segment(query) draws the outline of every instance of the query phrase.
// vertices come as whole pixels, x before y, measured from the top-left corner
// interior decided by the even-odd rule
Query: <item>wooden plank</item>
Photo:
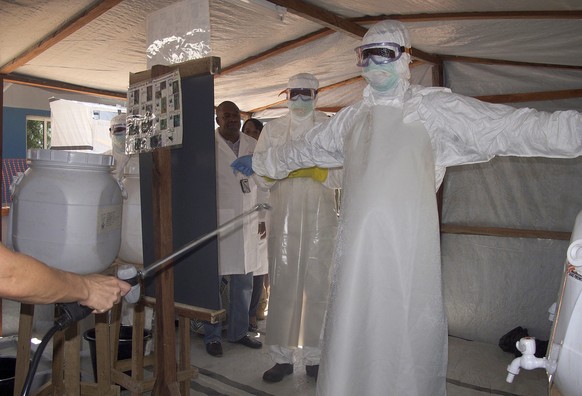
[[[215,74],[221,72],[221,62],[219,57],[211,57],[213,56],[197,59],[170,66],[157,65],[150,69],[135,73],[130,73],[130,84],[140,83],[173,71],[174,70],[179,69],[181,79],[182,78],[199,75]],[[156,67],[159,72],[153,72]]]
[[[108,98],[119,99],[126,99],[128,93],[124,92],[117,92],[102,90],[51,80],[15,74],[9,74],[11,75],[0,76],[3,77],[4,81],[28,86],[43,88],[50,88],[62,91],[84,94]]]
[[[79,322],[75,322],[64,330],[65,337],[64,348],[64,384],[65,394],[71,396],[80,396],[80,341],[79,334],[80,326]]]
[[[111,378],[111,368],[112,366],[110,342],[110,327],[108,321],[108,313],[95,314],[95,338],[97,374],[97,389],[99,394],[105,395],[110,392],[112,383]]]
[[[402,22],[429,22],[444,21],[467,20],[482,20],[521,19],[528,19],[532,20],[541,19],[582,19],[582,11],[578,10],[548,10],[546,11],[514,11],[468,12],[446,13],[431,13],[409,14],[396,14],[350,18],[350,21],[361,24],[372,24],[384,20],[398,20]]]
[[[300,0],[270,0],[271,3],[287,8],[288,12],[292,13],[314,22],[318,23],[335,31],[341,32],[355,38],[360,38],[364,36],[368,29],[360,25],[331,12],[325,9]]]
[[[31,345],[30,341],[32,333],[33,318],[34,310],[34,305],[21,303],[20,309],[17,348],[17,355],[15,371],[15,375],[14,396],[19,396],[20,392],[23,388],[29,367]]]
[[[116,362],[115,369],[116,371],[123,372],[127,371],[132,370],[133,359],[123,359],[125,360],[120,360]],[[153,353],[147,356],[144,356],[144,360],[143,367],[147,367],[154,366],[155,364],[155,353]],[[127,376],[130,378],[132,377]]]
[[[65,395],[65,387],[63,379],[64,377],[64,358],[65,356],[64,351],[65,335],[64,331],[57,331],[53,337],[53,347],[52,370],[52,375],[51,379],[52,383],[52,390],[54,395]]]
[[[570,232],[535,230],[515,229],[495,227],[463,226],[464,225],[446,224],[441,224],[441,233],[456,234],[489,236],[502,237],[525,238],[530,238],[556,240],[570,240],[571,232]]]
[[[258,54],[249,57],[239,62],[226,67],[221,70],[220,74],[215,75],[215,79],[219,77],[251,65],[261,62],[274,56],[282,54],[293,49],[298,48],[309,43],[332,34],[334,31],[328,28],[324,28],[296,39],[279,44],[272,48]]]
[[[156,320],[156,379],[153,390],[154,395],[180,395],[177,380],[175,349],[176,349],[175,331],[174,288],[174,272],[170,261],[167,266],[158,272],[155,281],[156,304],[155,308]],[[153,152],[154,170],[153,180],[154,192],[154,229],[156,252],[158,258],[169,256],[173,251],[172,208],[171,165],[171,154],[169,148],[162,148]],[[167,71],[154,68],[154,75],[160,75]]]
[[[508,94],[492,95],[476,96],[475,98],[486,102],[495,103],[513,103],[524,102],[539,101],[556,100],[576,98],[582,97],[582,89],[570,89],[572,90],[550,91],[542,92],[520,93]]]
[[[442,55],[437,55],[444,61],[456,62],[473,63],[491,65],[499,65],[518,66],[529,67],[548,68],[559,69],[582,70],[582,66],[570,65],[554,64],[531,62],[526,62],[514,61],[499,59],[484,58],[460,56],[454,55],[440,54]]]
[[[93,4],[84,10],[78,15],[61,27],[54,31],[11,61],[0,68],[0,73],[6,74],[10,73],[29,62],[42,53],[77,31],[115,6],[124,0],[102,0]]]
[[[218,323],[226,318],[226,310],[224,309],[215,310],[198,307],[175,302],[174,305],[176,314],[183,317],[193,320],[198,320],[207,321],[211,323]],[[146,296],[142,299],[145,306],[154,308],[156,304],[156,299],[152,297]]]
[[[141,302],[134,305],[132,342],[131,377],[134,382],[142,382],[144,379],[144,346],[143,337],[144,339],[145,317],[144,306]],[[137,394],[131,396],[138,396]]]

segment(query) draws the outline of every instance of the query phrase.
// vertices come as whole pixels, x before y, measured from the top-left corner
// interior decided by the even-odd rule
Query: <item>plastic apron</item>
[[[269,272],[271,290],[269,300],[265,342],[269,345],[319,347],[325,314],[329,298],[330,274],[337,230],[337,216],[334,210],[335,203],[334,190],[325,187],[320,183],[310,178],[290,178],[276,182],[270,189],[270,202],[273,208],[270,213],[270,228],[268,234]],[[276,144],[281,144],[291,138],[291,126],[290,117],[286,116],[267,125],[260,136],[268,137],[270,130],[279,135]],[[298,126],[293,125],[293,134],[297,134],[312,127],[314,123],[312,119],[307,119]]]
[[[344,186],[342,198],[342,217],[338,238],[338,246],[331,298],[325,329],[323,353],[318,382],[317,394],[330,396],[351,395],[437,396],[446,394],[447,330],[441,287],[440,250],[433,153],[429,136],[420,121],[404,125],[401,109],[374,105],[360,114],[351,135],[346,136],[344,147]]]

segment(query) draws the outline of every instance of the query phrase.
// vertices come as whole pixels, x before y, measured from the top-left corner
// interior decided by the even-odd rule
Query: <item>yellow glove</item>
[[[288,175],[288,178],[301,177],[309,177],[321,183],[325,182],[327,178],[328,174],[328,169],[316,167],[312,167],[306,168],[296,170],[292,172]]]

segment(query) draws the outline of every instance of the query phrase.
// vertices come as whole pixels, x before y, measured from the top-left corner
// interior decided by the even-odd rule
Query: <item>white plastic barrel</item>
[[[122,214],[122,190],[111,173],[113,162],[113,156],[86,153],[48,150],[29,150],[27,156],[30,162],[29,167],[21,179],[17,180],[13,186],[12,209],[12,242],[15,250],[28,254],[53,267],[82,274],[100,272],[110,266],[117,256],[120,247]]]
[[[139,159],[137,156],[131,158],[125,168],[125,172],[123,180],[124,187],[127,192],[127,197],[123,203],[121,245],[118,256],[124,262],[135,264],[143,264],[143,260],[141,210],[140,187],[139,164]]]
[[[562,298],[559,316],[557,322],[554,323],[555,331],[553,342],[550,346],[549,357],[550,361],[557,361],[557,367],[553,379],[554,383],[559,389],[561,394],[565,396],[578,396],[582,395],[582,377],[580,374],[582,371],[582,343],[580,333],[582,329],[582,276],[575,272],[570,272],[567,276]]]

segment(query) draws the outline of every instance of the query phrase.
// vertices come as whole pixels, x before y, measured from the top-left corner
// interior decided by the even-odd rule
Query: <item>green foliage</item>
[[[27,120],[27,149],[41,149],[50,147],[50,134],[51,130],[50,126],[50,122],[46,123],[48,131],[46,131],[47,135],[47,147],[44,147],[45,121],[39,120]]]

